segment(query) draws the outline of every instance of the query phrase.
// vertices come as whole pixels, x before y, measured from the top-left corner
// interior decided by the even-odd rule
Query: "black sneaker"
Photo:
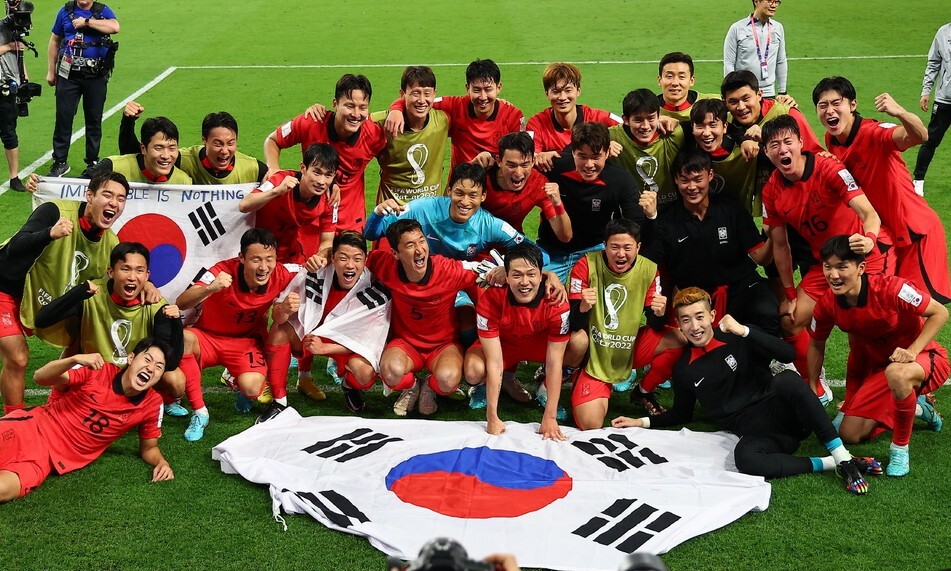
[[[863,495],[867,493],[868,489],[868,485],[862,476],[862,472],[866,469],[865,463],[857,462],[853,459],[839,463],[836,469],[836,473],[845,483],[845,489],[849,492],[856,495]]]
[[[357,413],[363,412],[365,405],[363,391],[344,386],[342,388],[345,400],[346,407],[352,412]]]
[[[71,169],[68,163],[64,161],[57,161],[56,163],[55,161],[47,174],[48,177],[61,177],[70,172]]]
[[[20,192],[27,192],[27,189],[19,177],[14,177],[10,179],[9,188],[15,191]]]
[[[276,417],[288,407],[276,401],[272,401],[261,415],[256,419],[254,424],[258,424],[266,422]]]
[[[86,179],[91,179],[93,175],[98,167],[100,161],[94,161],[87,164],[86,168],[84,169],[79,178]]]
[[[639,386],[635,386],[630,393],[631,402],[640,404],[647,412],[649,416],[656,416],[666,411],[666,409],[657,401],[656,396],[652,393],[642,393]]]

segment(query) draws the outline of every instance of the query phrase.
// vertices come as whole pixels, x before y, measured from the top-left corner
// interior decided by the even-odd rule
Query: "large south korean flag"
[[[487,435],[484,423],[365,419],[349,417],[302,417],[291,407],[272,420],[252,427],[213,448],[213,458],[220,461],[221,469],[269,487],[275,517],[296,513],[308,514],[330,528],[362,536],[386,554],[412,559],[426,541],[442,535],[458,539],[475,559],[496,552],[513,552],[522,566],[569,570],[615,569],[624,555],[635,551],[664,552],[693,537],[725,526],[748,512],[768,508],[771,487],[761,478],[736,473],[731,454],[737,438],[729,434],[633,429],[607,429],[583,432],[564,427],[567,442],[542,441],[535,424],[507,423],[503,436]]]
[[[150,250],[150,280],[168,300],[173,300],[204,272],[218,261],[235,257],[240,251],[240,236],[254,224],[255,215],[239,213],[238,206],[239,201],[254,188],[256,184],[222,185],[179,185],[130,183],[131,189],[128,195],[124,211],[112,227],[120,240],[140,242]],[[33,196],[34,208],[47,200],[84,200],[89,180],[55,178],[43,178]]]

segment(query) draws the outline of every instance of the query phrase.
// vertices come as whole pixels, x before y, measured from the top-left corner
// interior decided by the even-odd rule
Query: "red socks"
[[[182,357],[179,366],[185,376],[186,381],[185,392],[187,398],[191,404],[193,409],[199,409],[205,407],[205,403],[203,397],[201,383],[201,371],[194,354],[187,354]]]
[[[892,443],[899,446],[907,446],[910,440],[916,408],[916,394],[912,391],[908,396],[902,399],[895,399],[894,404],[893,423],[894,421]]]
[[[665,351],[654,357],[650,363],[651,367],[640,383],[642,389],[647,392],[652,392],[656,389],[658,385],[671,378],[673,369],[682,352],[682,348],[677,348]]]
[[[268,344],[265,348],[265,358],[268,367],[267,378],[267,382],[271,388],[271,393],[274,398],[283,398],[287,396],[287,377],[291,359],[291,347],[289,343],[273,346]]]
[[[807,355],[810,342],[810,338],[808,332],[804,329],[797,334],[783,338],[794,347],[795,355],[794,365],[799,373],[804,379],[808,380],[807,367]]]

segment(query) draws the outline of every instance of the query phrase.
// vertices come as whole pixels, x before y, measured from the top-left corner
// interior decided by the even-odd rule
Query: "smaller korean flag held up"
[[[386,420],[345,417],[302,417],[290,407],[272,420],[252,427],[215,447],[212,453],[223,471],[269,486],[274,516],[283,522],[282,514],[306,513],[333,529],[364,536],[385,554],[412,559],[426,541],[441,535],[459,540],[473,557],[480,558],[492,552],[514,552],[522,566],[569,570],[614,570],[624,555],[636,551],[665,552],[686,540],[728,524],[748,512],[767,509],[771,487],[761,478],[736,473],[731,453],[738,439],[730,434],[634,429],[607,429],[583,432],[564,427],[567,442],[544,441],[537,433],[538,424],[507,423],[504,435],[488,436],[483,422],[444,422],[424,420]]]

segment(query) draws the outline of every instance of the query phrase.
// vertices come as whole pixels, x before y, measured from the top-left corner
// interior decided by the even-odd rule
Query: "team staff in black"
[[[846,491],[860,495],[869,489],[863,473],[881,474],[881,466],[872,458],[853,458],[844,446],[824,409],[798,374],[792,371],[784,371],[774,378],[769,369],[770,360],[791,362],[795,353],[788,343],[753,326],[742,325],[729,315],[722,316],[718,330],[713,324],[715,316],[708,293],[698,288],[686,288],[675,294],[674,303],[678,326],[689,342],[673,372],[674,403],[671,409],[657,416],[638,418],[618,417],[611,422],[613,427],[666,427],[687,423],[692,419],[696,402],[700,403],[709,418],[725,429],[741,437],[734,451],[736,468],[743,473],[773,478],[835,469],[844,480]],[[830,452],[830,456],[810,458],[792,455],[809,433],[814,433]]]
[[[23,65],[23,52],[24,46],[7,23],[0,22],[0,140],[3,144],[5,156],[10,175],[10,189],[24,193],[27,189],[19,177],[19,157],[17,128],[18,111],[16,103],[16,90],[27,79],[23,76],[26,71]],[[11,9],[19,6],[19,0],[7,0],[5,13],[9,14]]]
[[[108,36],[119,32],[120,26],[113,11],[108,6],[92,0],[70,0],[57,14],[48,48],[47,84],[56,87],[56,117],[53,135],[53,164],[47,176],[59,177],[69,173],[68,155],[74,117],[82,98],[86,133],[85,161],[88,169],[98,162],[102,131],[102,116],[115,53],[115,45]]]

